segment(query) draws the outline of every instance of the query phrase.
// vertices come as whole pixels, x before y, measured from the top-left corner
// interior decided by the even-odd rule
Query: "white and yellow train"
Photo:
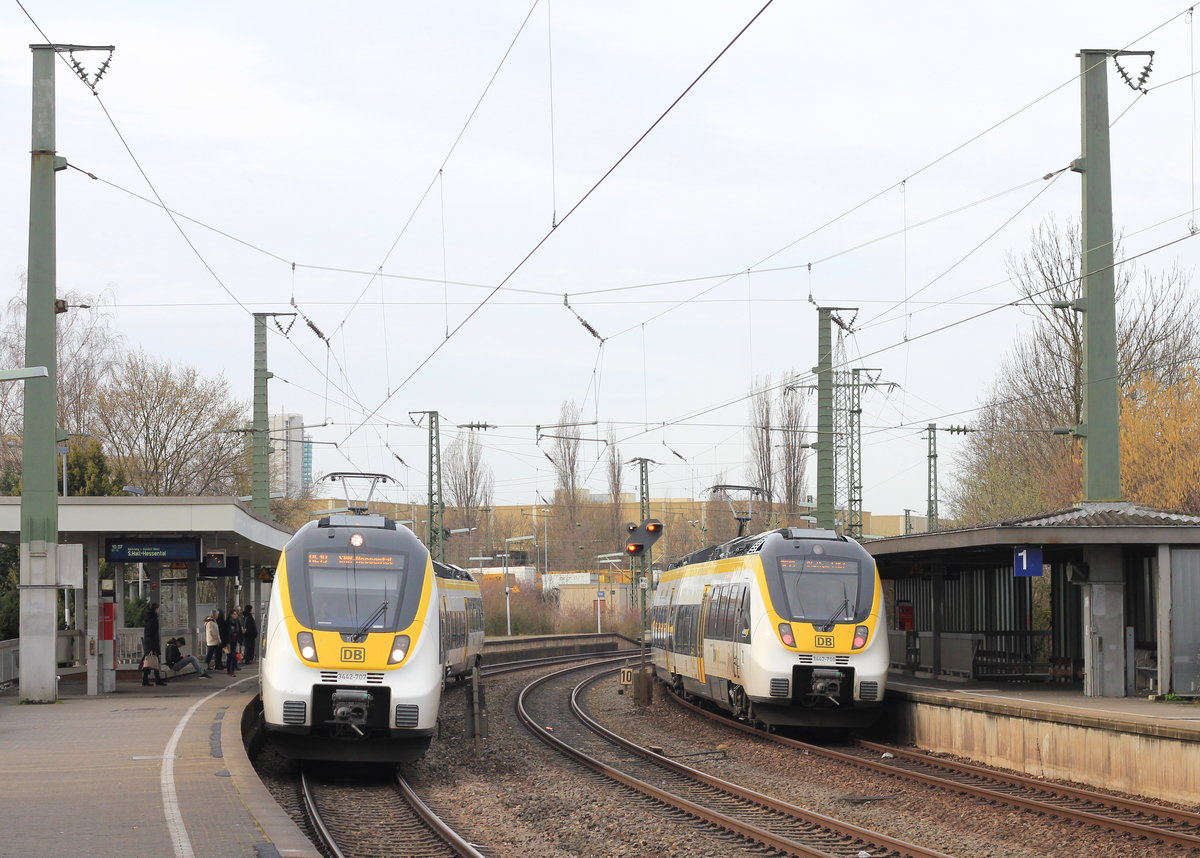
[[[708,700],[739,718],[760,724],[842,729],[867,726],[878,716],[885,695],[889,654],[880,581],[874,560],[857,542],[827,530],[785,528],[739,539],[693,553],[670,565],[657,584],[651,615],[652,650],[656,676],[682,693]]]
[[[434,731],[444,682],[470,672],[482,655],[484,619],[480,587],[465,570],[434,562],[425,546],[406,527],[379,515],[333,514],[302,526],[283,548],[265,618],[260,682],[264,724],[269,740],[285,755],[293,758],[407,762],[424,754]]]

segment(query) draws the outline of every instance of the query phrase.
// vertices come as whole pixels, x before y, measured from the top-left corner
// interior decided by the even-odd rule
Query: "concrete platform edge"
[[[273,844],[281,858],[322,858],[321,854],[280,806],[258,777],[248,756],[244,740],[247,718],[254,718],[256,696],[239,714],[239,718],[221,730],[221,748],[230,774],[249,815],[254,819],[267,841]]]

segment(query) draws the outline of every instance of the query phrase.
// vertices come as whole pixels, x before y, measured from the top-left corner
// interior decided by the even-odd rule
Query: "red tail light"
[[[861,649],[866,645],[869,634],[869,630],[867,626],[859,626],[856,627],[852,645],[852,649]]]
[[[779,634],[783,642],[786,646],[793,647],[795,646],[795,641],[791,627],[789,623],[780,623],[778,627]]]

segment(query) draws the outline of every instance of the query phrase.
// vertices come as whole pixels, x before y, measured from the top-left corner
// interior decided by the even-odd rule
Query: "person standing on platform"
[[[248,604],[244,607],[242,624],[244,664],[252,663],[256,654],[256,645],[258,634],[258,629],[256,621],[253,615],[253,606]]]
[[[221,642],[219,628],[217,622],[217,611],[213,610],[206,618],[204,624],[204,638],[206,646],[205,665],[211,668],[215,663],[215,669],[221,669]]]
[[[145,619],[143,630],[143,650],[144,654],[142,674],[143,674],[142,685],[147,687],[151,684],[149,680],[151,671],[154,671],[154,685],[168,685],[163,678],[160,667],[152,666],[146,666],[146,660],[153,656],[152,664],[161,664],[161,643],[158,611],[159,607],[157,603],[150,603]]]
[[[228,622],[223,611],[218,610],[216,614],[216,621],[218,629],[220,645],[216,659],[216,669],[221,670],[224,666],[225,654],[227,651],[229,628]]]
[[[241,639],[242,629],[238,609],[234,607],[231,611],[228,623],[228,637],[229,641],[226,654],[227,675],[234,676],[237,670],[237,659],[238,649]]]
[[[173,638],[168,640],[164,658],[164,664],[177,674],[189,665],[193,666],[200,677],[209,678],[209,675],[194,655],[182,655],[180,647],[185,644],[184,638]]]

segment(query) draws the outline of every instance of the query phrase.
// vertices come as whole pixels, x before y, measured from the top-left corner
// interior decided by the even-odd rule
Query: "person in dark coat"
[[[256,621],[253,615],[253,605],[245,605],[243,613],[242,625],[244,664],[252,663],[256,654],[256,644],[259,632]]]
[[[238,608],[232,608],[228,622],[228,650],[226,654],[226,673],[232,677],[238,669],[237,652],[241,640],[242,630]]]
[[[222,610],[218,610],[216,615],[220,644],[216,658],[216,670],[222,670],[224,666],[226,647],[229,642],[229,627],[227,618]]]
[[[144,656],[155,655],[161,661],[162,654],[158,611],[159,607],[157,603],[151,603],[145,618],[143,630],[143,648]],[[160,669],[145,667],[143,658],[142,685],[147,686],[151,685],[149,673],[154,672],[154,685],[168,685],[163,678]]]

